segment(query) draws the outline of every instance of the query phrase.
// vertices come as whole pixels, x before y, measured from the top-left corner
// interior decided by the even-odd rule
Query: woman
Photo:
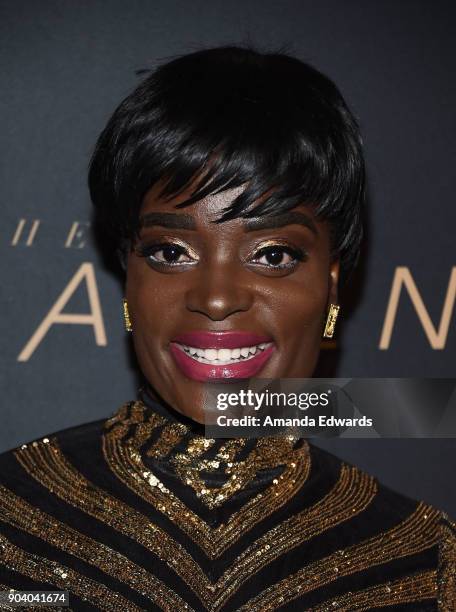
[[[394,492],[369,475],[302,439],[292,437],[213,439],[204,438],[203,383],[251,378],[300,378],[313,376],[323,334],[331,337],[338,311],[338,286],[347,279],[357,261],[362,234],[361,211],[364,194],[364,162],[357,124],[335,85],[318,71],[292,57],[238,48],[219,48],[186,55],[159,67],[117,108],[99,139],[90,167],[90,190],[101,232],[112,239],[126,274],[124,312],[140,369],[147,381],[136,400],[123,405],[109,418],[61,431],[3,454],[0,463],[0,582],[4,590],[69,590],[71,610],[362,610],[382,608],[409,610],[456,610],[456,525],[434,508]]]

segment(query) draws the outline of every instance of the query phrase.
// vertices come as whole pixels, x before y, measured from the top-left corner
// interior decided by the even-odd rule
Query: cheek
[[[327,299],[326,285],[321,282],[321,279],[316,279],[315,282],[306,284],[298,283],[291,283],[284,287],[278,297],[278,302],[282,311],[288,312],[290,316],[298,317],[309,322],[317,315],[321,314]]]
[[[284,288],[277,300],[275,311],[275,322],[279,349],[276,376],[303,378],[311,377],[314,371],[320,350],[327,299],[327,285],[321,275],[304,282],[289,282]]]
[[[146,347],[150,351],[157,347],[160,340],[165,334],[167,325],[170,320],[172,312],[173,296],[166,291],[162,283],[160,287],[151,277],[154,273],[145,266],[131,265],[128,270],[126,289],[126,295],[130,309],[134,333],[135,345],[142,350]]]
[[[287,315],[281,317],[279,337],[282,341],[282,345],[290,349],[289,354],[297,357],[302,354],[306,355],[318,350],[320,346],[323,322],[323,316],[325,300],[320,293],[313,293],[307,292],[295,295],[294,299],[290,300],[283,299],[283,307],[279,310]]]
[[[280,291],[274,291],[273,310],[277,325],[281,327],[283,332],[291,338],[295,336],[297,332],[304,332],[308,329],[319,329],[325,312],[328,295],[328,272],[324,266],[314,265],[295,275],[283,279],[280,285]]]
[[[276,362],[271,364],[271,376],[294,377],[300,378],[311,377],[314,371],[320,350],[324,319],[328,294],[328,283],[327,276],[324,270],[319,269],[319,274],[315,271],[316,265],[312,270],[316,274],[311,274],[309,269],[303,270],[302,274],[288,277],[277,294],[272,314],[275,333],[279,349]]]

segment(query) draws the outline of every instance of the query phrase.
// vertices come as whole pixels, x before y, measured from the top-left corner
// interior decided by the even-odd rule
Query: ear
[[[340,259],[336,259],[331,262],[329,270],[328,296],[328,307],[330,303],[337,304],[338,302],[338,289],[340,270]]]

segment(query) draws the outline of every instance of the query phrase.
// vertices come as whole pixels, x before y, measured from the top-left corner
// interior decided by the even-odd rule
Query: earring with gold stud
[[[340,305],[331,303],[329,306],[323,335],[323,338],[332,338],[334,334],[337,317],[340,309]]]
[[[128,306],[127,301],[124,297],[123,302],[123,311],[124,315],[125,327],[126,331],[131,332],[132,332],[132,326],[128,309]]]

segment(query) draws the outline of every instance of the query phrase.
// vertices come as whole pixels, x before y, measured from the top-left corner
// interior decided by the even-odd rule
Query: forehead
[[[177,205],[182,203],[192,196],[192,186],[183,191],[179,194],[170,198],[166,198],[159,196],[163,185],[158,183],[149,190],[144,198],[140,211],[140,216],[153,212],[160,212],[171,213],[195,217],[201,221],[213,221],[220,217],[224,211],[245,188],[245,186],[238,187],[233,189],[227,190],[217,194],[207,196],[190,205],[183,208],[176,208]]]

